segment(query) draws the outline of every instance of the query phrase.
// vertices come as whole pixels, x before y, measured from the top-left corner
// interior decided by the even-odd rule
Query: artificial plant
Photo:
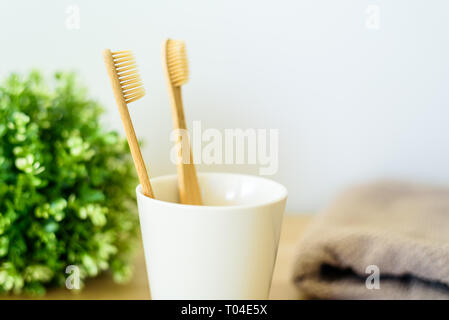
[[[78,85],[75,75],[68,73],[56,73],[51,81],[46,81],[39,72],[34,71],[25,76],[11,74],[0,87],[0,292],[42,294],[48,286],[64,286],[67,277],[66,268],[72,264],[80,269],[81,282],[106,270],[111,270],[114,280],[123,281],[130,276],[129,255],[136,239],[138,221],[134,206],[136,181],[126,142],[115,132],[104,131],[98,120],[103,110],[98,103],[88,97],[85,89]]]

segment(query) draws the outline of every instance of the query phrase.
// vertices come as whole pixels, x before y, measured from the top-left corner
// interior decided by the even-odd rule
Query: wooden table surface
[[[143,252],[141,248],[136,258],[134,277],[126,284],[117,284],[112,281],[111,277],[106,274],[95,279],[89,280],[86,284],[85,288],[78,294],[64,288],[49,290],[45,296],[38,299],[101,299],[109,300],[122,299],[150,299],[150,295],[146,273]],[[286,215],[284,218],[279,247],[277,260],[274,272],[271,290],[269,299],[301,299],[300,295],[290,280],[291,273],[296,244],[302,235],[305,229],[311,220],[311,216],[301,215]],[[23,299],[27,297],[7,296],[1,299]]]

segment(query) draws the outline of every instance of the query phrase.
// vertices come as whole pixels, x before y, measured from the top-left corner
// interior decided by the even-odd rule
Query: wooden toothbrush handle
[[[182,153],[185,152],[189,152],[189,163],[184,163],[182,160],[177,163],[178,180],[180,199],[181,203],[193,205],[202,205],[202,200],[197,176],[190,144],[190,140],[185,144],[189,150],[183,150],[182,147],[184,144],[181,143],[180,153],[179,157],[183,160]],[[174,129],[187,130],[185,120],[180,87],[175,87],[170,84],[172,104],[173,122]]]
[[[124,104],[120,104],[119,109],[120,114],[126,134],[131,153],[138,176],[140,183],[142,187],[142,192],[145,196],[149,197],[154,198],[154,196],[152,188],[143,158],[141,152],[139,145],[133,126],[126,103],[122,103]]]
[[[122,91],[115,68],[113,64],[112,54],[111,54],[110,50],[105,50],[103,54],[106,67],[111,83],[114,95],[124,128],[131,153],[138,176],[142,188],[142,192],[145,196],[154,198],[154,196],[144,161],[141,152],[135,132],[128,109],[128,107],[123,96]]]

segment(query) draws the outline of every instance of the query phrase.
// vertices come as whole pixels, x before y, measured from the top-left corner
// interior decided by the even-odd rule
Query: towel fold
[[[449,299],[449,188],[424,186],[389,181],[362,186],[348,190],[327,210],[320,215],[308,230],[299,245],[298,254],[295,261],[293,279],[303,294],[310,298],[333,299]]]

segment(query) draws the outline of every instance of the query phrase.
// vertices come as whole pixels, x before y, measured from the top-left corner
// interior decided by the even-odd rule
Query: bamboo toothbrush
[[[145,90],[137,69],[135,59],[131,51],[122,51],[112,52],[108,49],[103,50],[103,56],[105,64],[122,121],[134,163],[142,188],[142,193],[146,196],[154,198],[153,192],[145,165],[132,123],[128,109],[128,104],[141,98],[145,95]]]
[[[184,41],[166,39],[163,44],[162,53],[163,66],[165,73],[169,93],[172,112],[173,122],[174,129],[186,130],[186,126],[181,91],[181,86],[188,81],[188,66]],[[184,152],[189,152],[189,162],[185,164],[183,160],[177,162],[178,178],[178,182],[180,198],[181,203],[193,205],[202,205],[201,195],[200,191],[192,154],[189,141],[186,143],[188,150],[183,150],[180,147],[180,159],[184,159],[182,156]]]

